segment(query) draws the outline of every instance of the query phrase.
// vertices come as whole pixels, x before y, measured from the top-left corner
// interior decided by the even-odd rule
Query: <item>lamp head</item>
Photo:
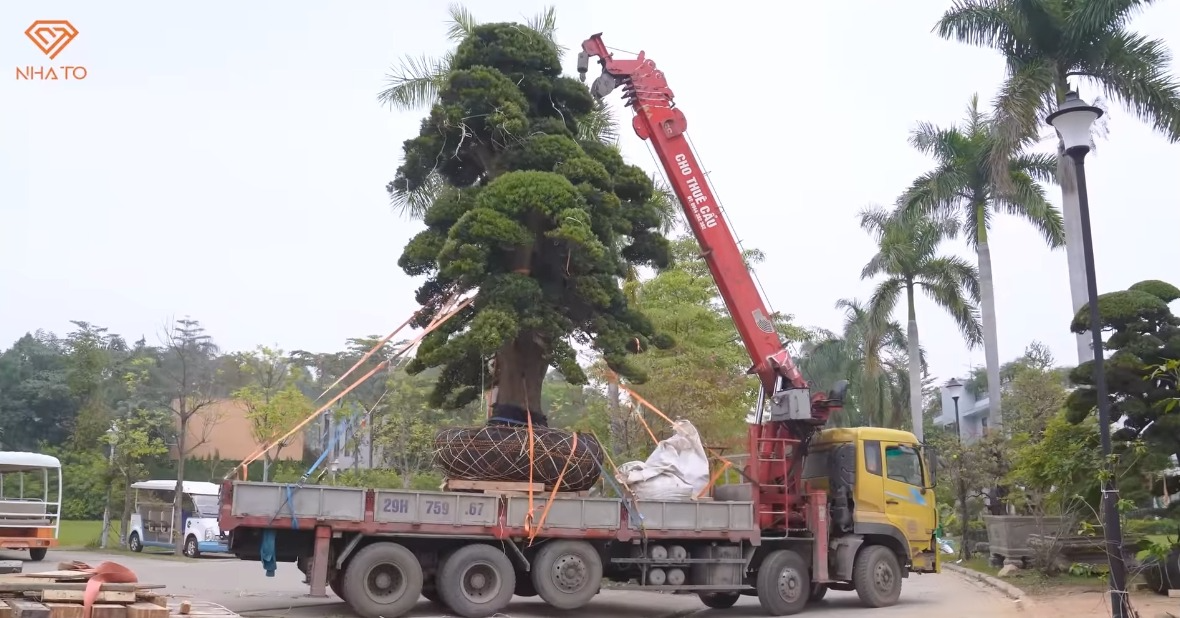
[[[1090,105],[1080,98],[1076,91],[1070,91],[1059,109],[1046,117],[1046,122],[1054,127],[1061,139],[1066,152],[1083,154],[1089,150],[1093,123],[1104,114],[1101,109]]]
[[[944,390],[952,400],[957,401],[962,395],[965,388],[964,385],[954,378],[951,378],[943,387]]]

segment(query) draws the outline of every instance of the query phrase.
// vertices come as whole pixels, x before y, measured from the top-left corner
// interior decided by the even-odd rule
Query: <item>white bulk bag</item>
[[[645,462],[633,461],[621,465],[616,474],[617,481],[625,485],[640,500],[684,501],[692,499],[707,487],[710,471],[707,456],[696,428],[688,420],[679,420],[673,424],[674,435],[660,442]]]

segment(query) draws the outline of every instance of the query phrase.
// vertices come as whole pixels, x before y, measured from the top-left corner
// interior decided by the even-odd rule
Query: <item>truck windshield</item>
[[[192,495],[193,502],[199,515],[215,517],[218,515],[219,501],[218,496],[200,495]]]

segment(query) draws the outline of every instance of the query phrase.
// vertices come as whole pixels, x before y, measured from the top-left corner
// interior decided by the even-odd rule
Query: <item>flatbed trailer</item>
[[[229,534],[229,549],[241,559],[259,560],[273,552],[275,562],[294,562],[307,576],[312,596],[325,596],[329,587],[362,615],[395,618],[411,610],[422,595],[467,618],[490,616],[503,609],[513,596],[540,596],[556,609],[573,609],[589,603],[607,579],[618,583],[615,588],[655,591],[695,592],[711,607],[731,607],[741,594],[755,595],[758,587],[750,578],[772,554],[781,563],[785,552],[789,568],[779,569],[782,581],[766,593],[782,597],[777,588],[807,587],[804,597],[813,596],[811,571],[826,572],[825,530],[795,530],[790,536],[765,538],[756,527],[755,502],[741,500],[651,501],[585,497],[505,496],[476,493],[375,489],[237,481],[223,482],[219,526]],[[826,493],[814,492],[810,504],[826,505]],[[808,521],[824,522],[819,515]]]

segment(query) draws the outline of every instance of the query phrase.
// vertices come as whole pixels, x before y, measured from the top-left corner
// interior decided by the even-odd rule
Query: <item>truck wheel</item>
[[[30,559],[33,562],[40,562],[46,557],[48,549],[43,547],[38,547],[29,549]]]
[[[717,609],[726,609],[730,608],[736,604],[740,597],[740,593],[720,592],[703,592],[697,594],[704,605],[710,608]]]
[[[589,603],[598,592],[602,579],[603,567],[599,553],[592,545],[583,541],[555,540],[547,543],[539,550],[533,561],[531,577],[533,586],[544,601],[556,609],[569,610],[580,608]]]
[[[339,574],[329,580],[328,584],[333,593],[341,599],[347,602],[347,600],[344,596],[341,579],[341,575]]]
[[[809,603],[813,603],[821,601],[825,597],[829,587],[825,584],[813,584],[810,590],[809,599]]]
[[[511,601],[515,587],[515,571],[509,558],[497,548],[487,544],[475,544],[462,547],[453,552],[441,565],[436,580],[439,593],[443,602],[454,612],[464,618],[487,618],[505,608]]]
[[[761,606],[771,616],[784,616],[797,614],[803,610],[807,603],[811,585],[808,564],[799,554],[791,550],[776,550],[768,555],[758,567],[756,588]]]
[[[896,555],[887,547],[879,545],[871,545],[860,550],[854,562],[853,581],[857,593],[863,604],[876,608],[890,606],[896,603],[900,595],[902,580],[900,568]]]
[[[378,542],[367,546],[357,552],[349,561],[342,583],[343,597],[356,613],[366,618],[397,618],[412,609],[416,604],[421,593],[423,584],[423,573],[418,560],[410,550],[399,544],[387,542]]]

